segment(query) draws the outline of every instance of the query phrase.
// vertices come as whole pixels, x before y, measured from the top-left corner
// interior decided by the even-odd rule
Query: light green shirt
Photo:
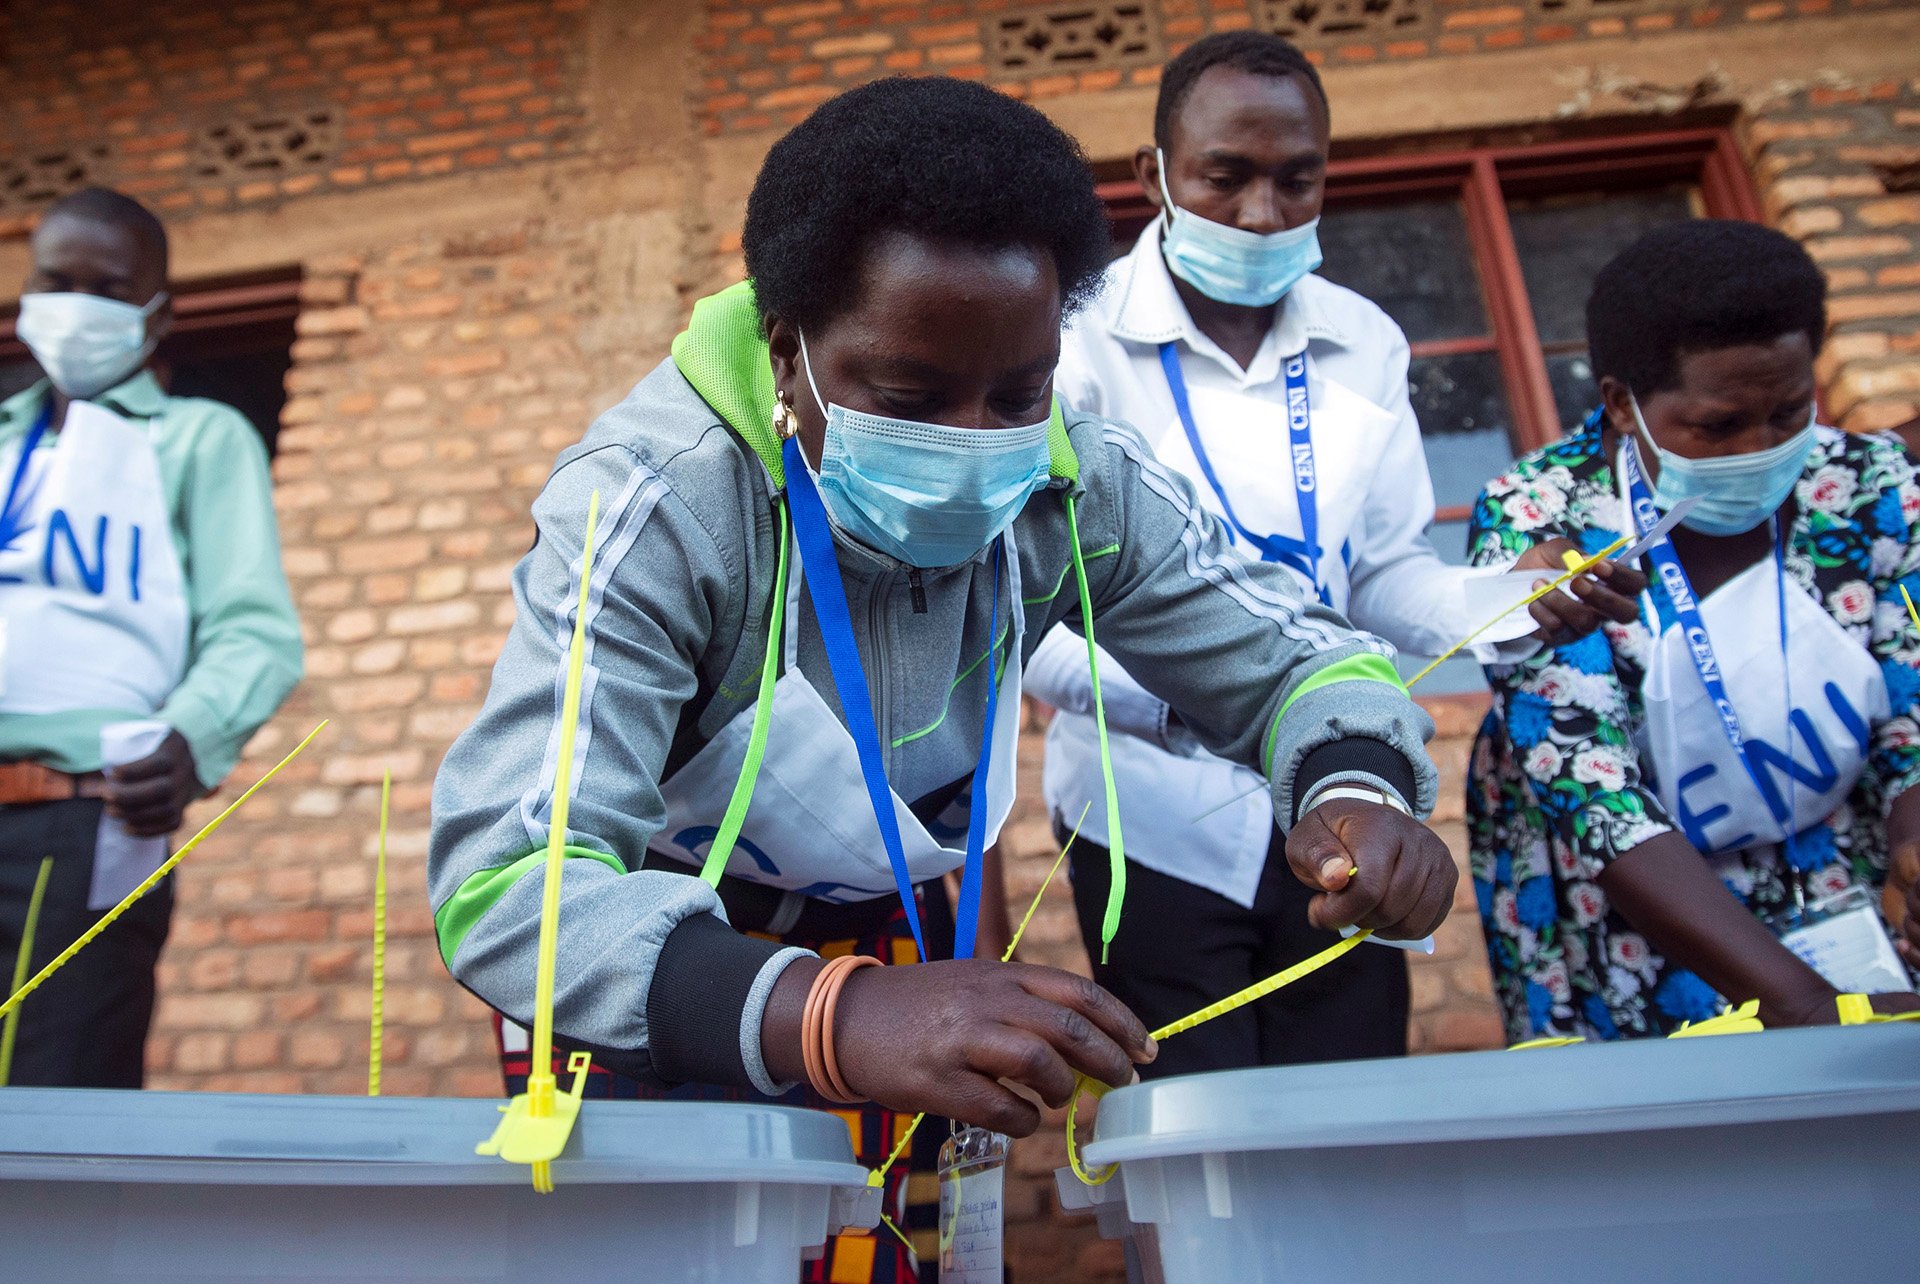
[[[93,400],[129,419],[148,421],[186,587],[190,627],[186,673],[159,710],[87,708],[51,714],[0,714],[0,761],[34,760],[76,774],[101,769],[99,730],[110,722],[154,716],[179,731],[190,747],[201,783],[212,788],[232,770],[247,739],[272,715],[301,677],[303,652],[299,624],[281,562],[267,457],[257,432],[237,410],[212,400],[168,397],[150,372],[145,370]],[[50,386],[44,381],[0,404],[0,450],[27,435],[40,412]],[[7,587],[0,584],[0,611],[4,611]],[[48,433],[43,450],[58,438]]]

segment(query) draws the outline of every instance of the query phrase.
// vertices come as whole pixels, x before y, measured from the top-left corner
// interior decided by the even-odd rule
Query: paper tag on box
[[[1780,940],[1797,956],[1843,993],[1913,992],[1913,986],[1874,907],[1862,905],[1783,934]]]

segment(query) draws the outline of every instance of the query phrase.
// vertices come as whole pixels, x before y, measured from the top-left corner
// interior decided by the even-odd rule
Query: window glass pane
[[[1584,344],[1586,299],[1595,275],[1618,251],[1655,226],[1695,216],[1697,208],[1696,188],[1682,184],[1637,192],[1577,194],[1512,200],[1507,205],[1513,238],[1542,344]]]
[[[1546,357],[1549,380],[1561,426],[1569,429],[1581,421],[1599,402],[1599,394],[1586,352],[1582,351]]]
[[[1440,506],[1471,504],[1486,481],[1504,469],[1513,457],[1509,434],[1511,418],[1496,356],[1490,353],[1416,357],[1410,367],[1411,401],[1421,428],[1437,502]]]
[[[1325,262],[1319,274],[1358,292],[1380,306],[1401,326],[1411,341],[1487,336],[1491,330],[1459,199],[1450,196],[1326,209],[1318,229]]]

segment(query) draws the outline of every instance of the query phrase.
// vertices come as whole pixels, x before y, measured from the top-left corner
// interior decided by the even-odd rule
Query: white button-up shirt
[[[1243,369],[1193,323],[1160,253],[1161,220],[1147,226],[1132,251],[1109,269],[1101,294],[1076,317],[1066,332],[1055,387],[1063,401],[1137,427],[1163,464],[1191,480],[1203,505],[1224,521],[1221,501],[1204,477],[1178,416],[1160,355],[1160,344],[1175,343],[1197,432],[1236,517],[1249,531],[1300,538],[1302,531],[1289,444],[1284,368],[1287,358],[1306,352],[1320,547],[1319,572],[1333,608],[1407,652],[1436,655],[1472,630],[1460,584],[1467,571],[1444,564],[1426,537],[1436,504],[1408,388],[1409,347],[1402,331],[1377,305],[1339,285],[1309,275],[1292,288],[1249,366]],[[1103,653],[1100,668],[1113,757],[1129,858],[1251,905],[1265,859],[1272,818],[1270,799],[1257,774],[1206,754],[1168,722],[1168,709]],[[1024,673],[1027,691],[1060,710],[1048,734],[1044,788],[1050,811],[1070,827],[1086,808],[1082,837],[1108,844],[1085,642],[1061,627],[1043,641]],[[1260,553],[1236,531],[1235,546],[1252,558]]]

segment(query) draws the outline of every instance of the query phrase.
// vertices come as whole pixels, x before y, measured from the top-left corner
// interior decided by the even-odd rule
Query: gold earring
[[[791,403],[784,395],[777,398],[772,425],[778,437],[783,440],[796,436],[799,429],[798,421]]]

